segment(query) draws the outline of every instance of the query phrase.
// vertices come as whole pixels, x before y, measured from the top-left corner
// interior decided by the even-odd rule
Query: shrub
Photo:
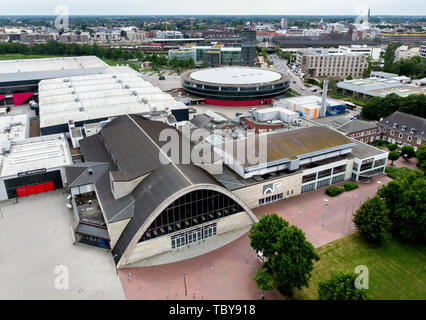
[[[353,273],[338,271],[333,273],[330,279],[326,280],[319,281],[318,286],[318,294],[320,300],[366,300],[368,299],[366,290],[362,289],[357,289],[355,286],[355,281],[357,276]]]
[[[398,145],[397,147],[397,144],[389,144],[388,147],[389,151],[393,151],[397,149]]]
[[[359,187],[358,184],[357,184],[353,182],[346,182],[343,187],[345,191],[350,191],[355,189]]]
[[[336,196],[345,191],[346,190],[340,187],[335,186],[331,186],[326,189],[326,194],[332,197]]]
[[[381,139],[378,139],[376,142],[376,146],[383,146],[385,144],[385,140]]]

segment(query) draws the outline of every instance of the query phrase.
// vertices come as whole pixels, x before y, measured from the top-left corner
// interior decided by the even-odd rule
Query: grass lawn
[[[378,300],[399,299],[426,299],[426,253],[425,246],[406,243],[393,239],[381,246],[370,245],[361,239],[357,233],[355,233],[318,248],[317,251],[321,260],[315,263],[309,287],[302,290],[294,290],[294,299],[317,299],[318,281],[330,278],[332,272],[339,270],[344,270],[353,272],[357,265],[364,265],[368,267],[369,271],[369,298]]]
[[[413,171],[413,170],[410,169],[405,167],[398,168],[389,166],[387,166],[385,170],[387,175],[388,176],[393,179],[406,177],[409,173]]]
[[[49,58],[55,58],[58,56],[44,55],[33,55],[15,54],[2,54],[4,55],[0,55],[0,60],[15,60],[30,59]]]

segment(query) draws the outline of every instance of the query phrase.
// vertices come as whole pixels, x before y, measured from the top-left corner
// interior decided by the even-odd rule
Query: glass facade
[[[217,234],[217,224],[216,223],[209,225],[205,226],[192,230],[175,235],[171,237],[171,248],[176,249],[180,247],[201,241],[212,237]]]
[[[210,190],[198,190],[189,193],[176,200],[165,209],[153,222],[148,228],[139,241],[140,242],[191,228],[195,226],[200,225],[234,214],[244,211],[242,207],[229,197],[221,193]]]
[[[315,182],[304,186],[302,186],[301,193],[304,193],[310,191],[315,190],[315,186],[316,184]]]
[[[280,193],[278,194],[266,197],[265,198],[259,199],[259,205],[263,205],[283,199],[283,193]]]

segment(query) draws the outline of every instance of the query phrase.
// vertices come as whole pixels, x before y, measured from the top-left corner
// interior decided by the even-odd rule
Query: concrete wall
[[[116,222],[107,224],[108,231],[110,238],[110,247],[113,248],[118,240],[122,232],[130,220],[131,219],[127,219]]]
[[[259,206],[259,199],[276,194],[283,193],[283,198],[287,198],[287,191],[289,191],[288,197],[292,197],[301,194],[302,177],[304,173],[300,172],[295,174],[287,176],[272,180],[268,180],[262,183],[232,191],[238,197],[249,206],[250,209],[254,208]],[[263,194],[263,186],[275,183],[281,182],[281,188],[271,193]],[[290,192],[293,190],[293,193]]]
[[[115,199],[119,199],[128,195],[137,187],[137,185],[148,175],[144,175],[144,176],[136,178],[136,179],[129,181],[115,181],[111,180],[112,186],[112,191]]]
[[[253,222],[249,215],[245,212],[241,212],[215,221],[211,221],[205,224],[161,237],[139,243],[135,247],[126,262],[126,264],[131,264],[149,258],[170,252],[172,252],[171,243],[171,238],[173,235],[199,228],[205,225],[209,225],[215,222],[217,223],[217,235],[206,240],[206,242],[215,241],[216,237],[232,231],[244,228],[250,226]],[[181,260],[179,255],[177,253],[176,255],[164,256],[163,263],[172,263]],[[212,244],[212,246],[205,246],[205,251],[194,250],[194,256],[209,252],[210,251],[217,248],[217,245]],[[225,244],[220,243],[220,247]]]

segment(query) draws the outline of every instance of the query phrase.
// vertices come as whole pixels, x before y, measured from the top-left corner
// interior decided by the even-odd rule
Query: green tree
[[[318,295],[320,300],[368,300],[367,291],[364,289],[357,289],[355,286],[356,274],[350,272],[338,271],[333,273],[329,280],[325,280],[319,281],[318,286]]]
[[[424,144],[419,147],[417,152],[416,155],[418,161],[417,164],[420,168],[426,172],[426,144]]]
[[[415,152],[413,147],[409,145],[406,145],[401,148],[400,152],[403,157],[408,159],[412,158],[416,156],[416,152]]]
[[[404,178],[399,178],[389,183],[381,188],[378,193],[384,200],[390,212],[389,217],[393,225],[392,232],[404,239],[404,240],[416,242],[426,242],[426,176],[415,170]]]
[[[275,214],[266,215],[262,216],[258,223],[253,225],[250,232],[249,237],[251,241],[250,246],[258,252],[261,251],[265,257],[270,257],[274,255],[276,251],[275,246],[278,240],[278,235],[281,230],[289,225],[288,222],[283,219],[274,213]]]
[[[272,291],[274,288],[274,280],[266,269],[267,268],[263,267],[257,271],[255,277],[254,275],[254,279],[258,288],[263,291]]]
[[[351,74],[350,74],[344,79],[347,80],[353,80],[353,78]]]
[[[276,255],[269,258],[271,262],[271,268],[275,275],[279,290],[286,295],[291,295],[294,288],[302,289],[302,287],[308,287],[313,267],[313,262],[320,259],[311,243],[306,240],[304,232],[295,226],[288,226],[279,232],[276,248]]]
[[[388,156],[388,159],[392,161],[391,164],[392,166],[393,164],[393,162],[399,159],[400,155],[400,153],[395,150],[393,151],[391,151]]]
[[[375,197],[369,199],[363,203],[361,207],[357,210],[354,216],[353,220],[361,237],[367,241],[373,243],[382,243],[390,237],[391,223],[388,217],[389,211],[386,207],[385,203],[380,197],[376,195]]]
[[[262,251],[266,260],[263,264],[262,269],[264,269],[257,278],[262,286],[265,282],[270,284],[269,280],[264,276],[264,272],[267,272],[273,281],[274,285],[283,293],[289,295],[292,293],[293,288],[301,288],[308,285],[313,267],[313,261],[318,261],[319,257],[316,253],[311,243],[307,242],[304,234],[301,230],[294,226],[289,226],[288,222],[275,214],[270,215],[264,215],[257,223],[252,226],[249,236],[252,248],[258,251]]]

